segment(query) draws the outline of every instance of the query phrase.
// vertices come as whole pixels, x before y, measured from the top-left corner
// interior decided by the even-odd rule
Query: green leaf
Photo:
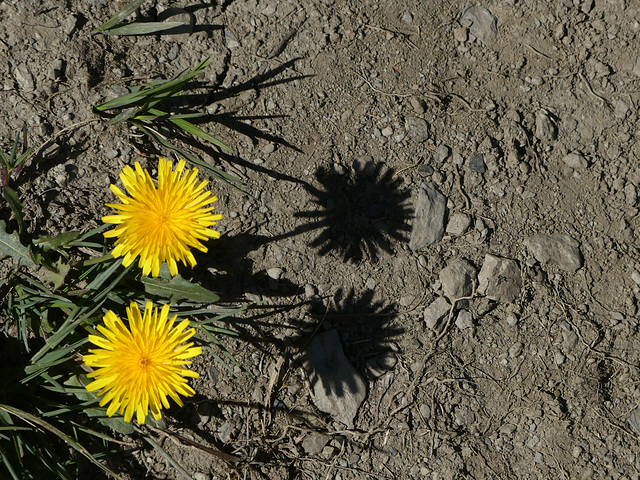
[[[106,22],[91,33],[101,33],[112,28],[137,10],[145,0],[136,0],[131,3],[119,11]]]
[[[40,247],[46,252],[52,250],[57,250],[68,245],[79,237],[80,232],[74,231],[69,232],[64,232],[56,236],[43,236],[37,239],[33,240],[33,244]]]
[[[213,144],[219,147],[228,153],[232,153],[232,149],[223,143],[207,133],[195,125],[182,118],[170,117],[167,119],[176,125],[176,126],[189,133],[204,140],[208,141]]]
[[[6,225],[4,221],[0,220],[0,259],[10,256],[19,264],[25,265],[35,269],[36,265],[31,258],[29,251],[25,246],[21,244],[17,233],[9,234],[6,231]]]
[[[187,25],[183,22],[136,22],[114,27],[106,31],[100,33],[111,35],[119,35],[123,36],[134,35],[145,35],[163,32],[181,27],[186,27]]]
[[[7,186],[3,186],[3,195],[5,199],[6,199],[18,222],[19,229],[19,233],[22,234],[25,230],[25,225],[23,211],[23,205],[20,201],[16,192],[11,188]]]
[[[147,294],[169,299],[172,304],[177,303],[182,300],[187,300],[200,303],[214,303],[219,300],[219,296],[199,285],[190,282],[179,275],[174,276],[170,281],[142,276],[141,280],[144,285]]]

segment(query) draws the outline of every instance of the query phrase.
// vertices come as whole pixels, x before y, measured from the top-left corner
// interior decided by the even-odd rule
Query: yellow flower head
[[[196,378],[200,375],[184,367],[193,363],[187,359],[202,354],[201,347],[193,346],[193,342],[183,344],[195,334],[195,329],[184,330],[190,323],[186,319],[173,328],[177,315],[168,320],[169,306],[164,304],[158,319],[158,308],[147,302],[143,317],[136,303],[132,303],[127,310],[130,330],[111,310],[103,318],[105,326],[97,325],[98,330],[103,336],[89,335],[89,341],[100,348],[91,350],[83,358],[85,365],[94,368],[87,376],[95,379],[85,388],[90,392],[99,390],[98,395],[104,395],[100,402],[101,407],[110,402],[106,415],[111,416],[119,409],[126,422],[130,422],[135,411],[139,425],[144,423],[150,409],[156,421],[161,418],[160,409],[169,407],[168,396],[174,399],[178,405],[184,406],[179,394],[190,397],[196,393],[188,384],[188,377]]]
[[[208,249],[200,242],[212,238],[220,238],[220,233],[211,229],[223,215],[212,213],[214,207],[209,205],[216,201],[217,197],[204,189],[208,182],[203,181],[196,185],[198,169],[186,170],[184,174],[185,161],[181,159],[174,171],[170,160],[161,157],[159,161],[157,188],[146,169],[142,169],[139,163],[135,162],[135,170],[127,165],[120,174],[120,178],[129,195],[124,194],[115,184],[110,186],[111,191],[121,200],[122,204],[106,204],[113,209],[115,214],[103,217],[103,222],[118,225],[104,234],[106,238],[117,237],[112,254],[115,259],[124,255],[123,266],[128,266],[139,256],[139,263],[144,275],[158,276],[161,264],[167,262],[171,275],[178,274],[177,259],[193,267],[196,261],[189,247],[194,247],[206,253]]]

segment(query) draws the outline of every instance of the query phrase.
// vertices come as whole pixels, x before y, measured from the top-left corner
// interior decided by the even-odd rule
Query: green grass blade
[[[109,35],[134,36],[137,35],[146,35],[159,33],[181,27],[185,27],[185,22],[135,22],[124,25],[114,27],[101,33]]]
[[[16,480],[20,480],[15,471],[4,452],[4,451],[1,447],[0,450],[0,457],[2,460],[2,462],[5,466],[11,476],[12,479]]]
[[[195,125],[182,118],[170,117],[167,119],[186,132],[209,142],[219,147],[228,153],[232,153],[232,149],[223,143],[207,133]]]
[[[198,75],[209,65],[212,58],[208,57],[190,71],[186,71],[182,73],[174,79],[158,85],[149,88],[145,88],[148,84],[142,87],[139,91],[135,91],[99,105],[94,108],[99,111],[103,111],[118,108],[122,108],[126,106],[134,104],[146,98],[152,98],[162,94],[168,96],[178,91],[193,78]]]
[[[193,479],[176,460],[157,443],[151,436],[137,427],[135,427],[136,431],[137,431],[143,435],[143,439],[148,443],[158,452],[187,480],[193,480]]]
[[[21,419],[27,423],[35,424],[59,437],[62,440],[68,445],[86,458],[92,463],[97,466],[108,474],[116,478],[121,478],[105,465],[95,459],[88,450],[68,435],[51,424],[38,417],[8,405],[0,404],[0,410],[3,410]]]
[[[135,0],[125,7],[119,11],[106,22],[93,31],[91,33],[102,33],[110,29],[116,25],[136,11],[141,5],[146,0]]]

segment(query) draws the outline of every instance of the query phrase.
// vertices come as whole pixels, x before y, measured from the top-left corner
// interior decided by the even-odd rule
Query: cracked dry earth
[[[638,237],[640,55],[640,4],[634,0],[495,0],[469,5],[462,1],[234,0],[223,2],[147,1],[136,15],[138,20],[179,19],[187,27],[177,35],[129,37],[89,35],[125,3],[112,0],[44,1],[4,0],[0,5],[0,139],[6,152],[20,127],[27,125],[30,145],[46,144],[23,170],[16,183],[33,236],[97,227],[121,167],[139,161],[150,169],[164,152],[144,143],[136,131],[95,122],[91,107],[151,78],[170,78],[210,55],[213,62],[182,99],[185,108],[209,113],[202,127],[234,149],[233,157],[222,157],[209,148],[202,153],[204,160],[242,178],[255,200],[217,181],[222,237],[186,276],[221,294],[224,302],[261,301],[263,307],[227,325],[241,335],[226,346],[250,375],[234,375],[207,356],[198,360],[197,396],[183,409],[170,411],[167,428],[201,446],[234,455],[240,462],[231,462],[174,438],[157,438],[194,479],[439,479],[494,478],[636,479],[640,478],[639,329],[640,255]],[[183,478],[152,450],[141,448],[108,460],[129,479]]]

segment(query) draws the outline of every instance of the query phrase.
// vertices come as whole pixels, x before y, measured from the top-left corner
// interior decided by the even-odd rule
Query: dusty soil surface
[[[464,1],[240,0],[222,2],[148,1],[136,15],[141,22],[175,17],[194,24],[189,32],[162,36],[122,37],[89,34],[125,3],[112,0],[46,1],[6,0],[0,4],[0,141],[5,152],[25,123],[32,146],[53,139],[22,171],[17,183],[33,236],[96,227],[113,198],[108,188],[123,167],[137,161],[153,170],[164,150],[153,151],[134,130],[95,123],[91,107],[151,78],[170,78],[209,55],[214,59],[184,102],[187,108],[210,113],[201,127],[234,148],[234,157],[222,157],[209,149],[201,155],[208,162],[243,178],[255,200],[217,181],[210,186],[219,196],[221,240],[212,242],[195,269],[182,274],[220,293],[225,303],[261,300],[263,308],[229,324],[241,337],[226,344],[249,374],[234,375],[208,356],[198,361],[197,397],[183,409],[170,410],[166,428],[197,443],[242,458],[230,464],[201,449],[158,435],[158,439],[194,479],[262,478],[277,479],[508,478],[639,479],[640,397],[638,295],[640,291],[638,105],[640,98],[640,5],[632,0],[488,1],[468,10]],[[432,245],[410,245],[425,184],[445,196],[444,232]],[[309,351],[319,337],[337,359],[341,345],[347,361],[331,382],[335,413],[326,413],[316,392],[324,372],[310,365]],[[152,450],[142,449],[110,461],[129,478],[183,478]],[[488,254],[517,261],[517,274],[502,278],[516,295],[511,299],[487,294],[476,277]],[[546,253],[529,246],[534,238],[566,240]],[[431,304],[445,295],[456,302],[436,318]],[[465,259],[468,276],[461,278],[448,264]],[[450,282],[465,281],[460,294],[450,295]],[[360,394],[364,402],[344,406]]]

